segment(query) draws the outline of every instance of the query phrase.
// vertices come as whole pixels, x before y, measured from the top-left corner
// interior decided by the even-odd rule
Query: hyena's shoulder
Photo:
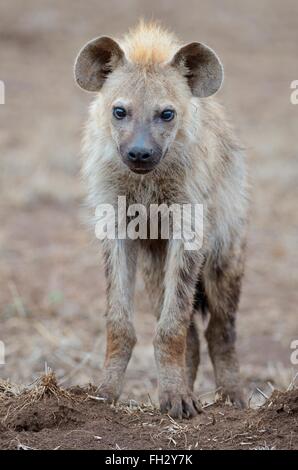
[[[249,187],[247,175],[246,150],[237,137],[233,126],[227,118],[225,110],[214,98],[202,103],[202,126],[204,134],[204,142],[207,155],[205,162],[207,168],[206,173],[209,178],[209,195],[207,199],[205,208],[208,214],[209,230],[208,236],[211,245],[215,250],[220,246],[224,250],[228,251],[235,240],[245,239],[249,207]],[[197,172],[196,177],[199,182],[200,176]]]

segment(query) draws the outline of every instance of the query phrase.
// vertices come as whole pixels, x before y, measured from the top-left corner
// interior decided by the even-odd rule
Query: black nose
[[[128,159],[133,162],[137,163],[138,162],[143,162],[150,159],[150,156],[151,158],[153,154],[153,150],[152,149],[137,147],[132,147],[128,153]]]

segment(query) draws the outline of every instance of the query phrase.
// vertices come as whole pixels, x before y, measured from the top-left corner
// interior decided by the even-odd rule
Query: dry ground
[[[98,399],[95,387],[82,388],[75,387],[66,391],[58,387],[55,376],[50,372],[39,379],[27,389],[20,391],[6,383],[0,384],[0,449],[38,450],[43,449],[104,449],[108,450],[167,449],[207,450],[218,449],[272,450],[281,449],[298,449],[298,389],[292,389],[287,392],[274,392],[264,405],[257,410],[248,409],[245,413],[227,404],[222,403],[206,404],[202,397],[203,413],[191,420],[174,420],[168,416],[162,415],[150,401],[145,404],[139,404],[133,400],[116,405],[107,405]]]
[[[72,81],[72,64],[77,51],[85,41],[99,34],[120,35],[141,16],[158,18],[180,35],[184,41],[200,39],[216,49],[225,64],[226,82],[218,97],[226,106],[248,150],[252,200],[251,228],[249,234],[247,267],[238,320],[238,347],[246,390],[252,406],[261,405],[263,398],[257,387],[269,396],[273,387],[284,390],[298,371],[290,361],[290,342],[298,337],[297,307],[298,301],[297,201],[298,191],[298,166],[297,153],[298,106],[290,104],[290,83],[298,77],[298,3],[294,0],[231,1],[121,0],[72,0],[41,2],[37,0],[2,0],[0,8],[0,78],[6,84],[6,105],[0,105],[0,312],[1,318],[0,339],[6,345],[6,364],[0,366],[0,377],[19,383],[30,383],[43,371],[45,362],[55,370],[58,380],[66,386],[99,383],[104,350],[104,281],[99,248],[84,225],[83,188],[79,175],[79,146],[81,130],[91,96],[80,91]],[[156,377],[152,346],[154,322],[141,279],[138,279],[136,321],[139,341],[128,370],[123,399],[156,400]],[[200,394],[214,390],[211,367],[203,344],[202,365],[196,388]],[[107,411],[107,419],[116,433],[118,429],[114,411]],[[289,413],[289,436],[297,424]],[[267,446],[280,445],[268,437]],[[290,446],[290,441],[284,440],[281,446]],[[76,442],[86,444],[81,435]],[[55,438],[47,444],[55,448]],[[239,412],[231,411],[237,421]],[[89,403],[91,413],[96,404]]]

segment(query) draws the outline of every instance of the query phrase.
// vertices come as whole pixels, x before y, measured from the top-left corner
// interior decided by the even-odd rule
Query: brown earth
[[[105,286],[99,248],[85,226],[84,188],[79,176],[79,152],[81,128],[91,96],[80,91],[73,82],[72,68],[75,55],[84,42],[98,34],[119,36],[141,16],[157,18],[176,32],[186,42],[194,39],[205,42],[217,51],[225,64],[225,84],[218,97],[225,105],[247,149],[252,201],[251,220],[248,243],[247,266],[238,318],[238,348],[246,394],[253,408],[259,407],[274,389],[285,390],[297,375],[297,365],[291,363],[291,342],[298,338],[297,306],[298,302],[298,259],[297,240],[298,154],[297,147],[298,107],[290,103],[291,82],[298,79],[298,5],[296,0],[250,0],[205,0],[124,0],[71,0],[44,2],[36,0],[2,0],[0,7],[0,78],[6,86],[6,105],[0,105],[0,339],[5,345],[5,364],[0,366],[0,377],[18,383],[28,384],[41,374],[46,363],[54,370],[60,383],[67,387],[100,382],[105,345],[104,332]],[[154,435],[172,423],[156,413],[134,412],[135,424],[126,409],[114,410],[89,400],[79,405],[66,405],[65,417],[52,398],[46,405],[55,408],[60,430],[43,423],[52,415],[41,411],[43,402],[28,408],[41,430],[13,431],[13,425],[0,433],[1,447],[15,445],[15,438],[34,447],[75,446],[74,440],[84,447],[117,445],[128,448],[140,439],[141,422],[155,424]],[[138,276],[135,319],[138,342],[128,370],[122,400],[157,401],[155,368],[152,345],[154,322],[142,281]],[[230,437],[223,429],[246,433],[245,423],[265,415],[265,410],[241,413],[233,409],[212,404],[203,417],[182,425],[191,428],[214,413],[217,419],[214,425],[205,424],[203,433],[192,439],[188,433],[189,445],[194,445],[195,439],[204,447],[206,435],[215,447]],[[274,431],[251,446],[286,447],[297,445],[291,437],[297,425],[295,414],[283,412],[276,415],[276,428],[284,433],[281,442]],[[202,340],[202,363],[196,386],[197,394],[208,393],[209,402],[213,402],[214,380],[205,344]],[[109,425],[109,443],[78,431],[81,422],[84,429],[100,436],[99,427]],[[150,432],[144,431],[144,447],[168,442],[168,436],[151,441]],[[241,437],[226,441],[226,447],[240,445]],[[48,436],[48,427],[54,431],[50,442],[42,441],[41,436]],[[199,318],[202,337],[206,324]],[[128,432],[118,421],[131,426]],[[65,429],[75,432],[63,437]],[[122,436],[118,443],[111,436]]]
[[[298,389],[285,392],[274,392],[269,400],[259,410],[240,411],[229,405],[218,402],[211,405],[207,404],[203,405],[203,413],[192,420],[175,420],[158,412],[152,403],[140,406],[134,401],[114,406],[96,400],[96,390],[91,386],[87,389],[77,387],[63,392],[56,385],[55,379],[50,374],[50,381],[44,376],[35,388],[16,396],[2,396],[0,403],[0,449],[105,449],[109,450],[154,449],[186,449],[190,450],[211,449],[250,449],[257,450],[298,449]],[[42,382],[48,382],[41,397],[37,396]]]

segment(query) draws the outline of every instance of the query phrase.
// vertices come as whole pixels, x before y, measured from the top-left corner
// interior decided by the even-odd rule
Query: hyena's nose
[[[128,153],[128,158],[130,161],[135,163],[140,162],[148,161],[153,155],[153,151],[152,149],[137,147],[132,147]]]

